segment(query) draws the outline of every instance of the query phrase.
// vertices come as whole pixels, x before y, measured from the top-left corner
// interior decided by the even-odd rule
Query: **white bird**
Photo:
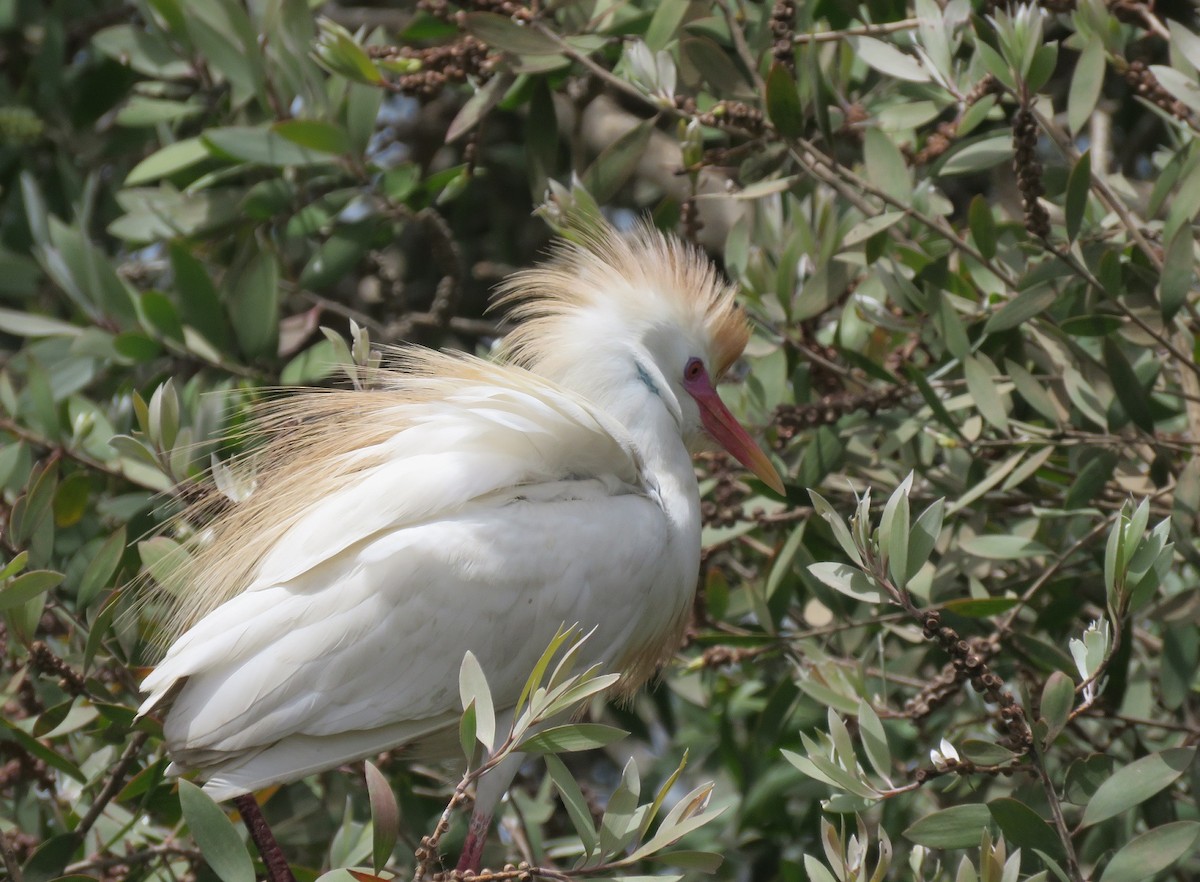
[[[512,276],[499,297],[521,323],[506,341],[501,363],[410,349],[374,390],[303,393],[288,399],[267,415],[254,493],[218,518],[181,573],[186,587],[175,615],[173,644],[143,685],[142,713],[165,708],[164,734],[174,773],[195,772],[214,799],[227,799],[406,745],[457,744],[458,672],[465,650],[472,651],[486,671],[497,710],[511,709],[541,652],[564,624],[595,630],[581,649],[583,663],[623,675],[616,689],[626,693],[642,684],[677,649],[694,598],[700,554],[700,504],[690,451],[709,435],[777,492],[784,490],[777,472],[720,400],[713,385],[744,349],[749,328],[728,287],[701,253],[647,226],[628,236],[600,228],[582,244],[560,243],[547,263]],[[461,867],[477,869],[492,810],[516,772],[512,764],[482,780]]]

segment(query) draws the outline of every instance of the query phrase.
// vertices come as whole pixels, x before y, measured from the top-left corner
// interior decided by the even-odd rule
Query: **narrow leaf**
[[[495,712],[490,690],[486,677],[475,655],[468,650],[464,655],[459,674],[459,686],[460,696],[464,710],[474,706],[476,736],[489,755],[495,745],[496,725]]]
[[[228,817],[212,798],[191,782],[181,779],[178,784],[180,803],[184,818],[203,856],[215,874],[224,882],[254,882],[255,875],[252,861],[246,847]]]
[[[1099,787],[1086,806],[1082,822],[1082,826],[1090,826],[1121,814],[1169,786],[1187,770],[1195,756],[1196,747],[1184,748],[1172,748],[1141,758],[1118,770]]]
[[[365,773],[371,809],[373,846],[372,845],[373,868],[376,873],[380,872],[388,862],[399,836],[400,811],[395,795],[385,777],[373,763],[365,761]]]

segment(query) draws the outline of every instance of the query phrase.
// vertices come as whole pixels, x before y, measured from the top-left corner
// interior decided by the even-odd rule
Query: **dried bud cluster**
[[[963,97],[962,106],[958,117],[951,121],[945,121],[938,124],[935,131],[927,137],[924,145],[918,152],[904,151],[912,165],[917,166],[928,164],[943,155],[952,145],[961,122],[962,111],[974,105],[986,95],[996,92],[1000,89],[999,83],[991,74],[987,74]]]
[[[776,428],[776,446],[781,447],[800,431],[834,423],[843,416],[862,409],[872,416],[882,408],[893,406],[906,397],[912,390],[907,386],[892,386],[887,388],[855,394],[846,393],[826,395],[818,403],[799,405],[784,404],[777,407],[773,421]]]
[[[399,47],[372,47],[368,50],[373,57],[413,59],[420,62],[420,69],[412,73],[402,74],[387,83],[390,89],[424,99],[434,98],[447,84],[465,82],[469,76],[483,81],[490,77],[493,60],[485,43],[468,34],[462,34],[451,43],[423,48]]]
[[[861,144],[864,140],[864,124],[869,120],[870,116],[865,106],[858,102],[853,102],[846,107],[842,124],[837,130],[837,134]]]
[[[1003,737],[999,743],[1012,751],[1023,754],[1032,747],[1032,733],[1026,720],[1024,710],[1016,701],[1012,693],[1006,689],[1003,679],[989,669],[988,661],[996,649],[988,641],[966,641],[952,628],[942,625],[940,612],[929,611],[924,614],[922,622],[924,636],[929,640],[934,641],[951,657],[951,662],[928,688],[906,705],[906,710],[913,718],[928,714],[935,701],[944,701],[958,684],[968,681],[976,692],[981,693],[986,701],[998,706],[996,727]]]
[[[1125,72],[1125,78],[1137,95],[1161,108],[1182,121],[1190,121],[1191,113],[1188,107],[1182,102],[1174,98],[1160,83],[1144,62],[1136,60],[1131,62]]]
[[[774,58],[794,75],[795,71],[794,30],[796,7],[794,0],[776,0],[772,9],[769,25],[772,36],[772,50]]]
[[[1107,0],[1106,5],[1115,18],[1122,23],[1145,27],[1147,23],[1146,13],[1154,8],[1153,0],[1148,4],[1139,0]]]
[[[43,133],[45,125],[41,118],[31,109],[23,106],[6,106],[0,108],[0,144],[20,146],[31,144],[39,139]]]
[[[37,671],[59,677],[59,684],[62,689],[69,694],[77,697],[86,693],[86,685],[83,677],[58,656],[42,641],[36,641],[30,647],[29,652],[31,668]]]
[[[699,216],[698,203],[694,196],[690,196],[681,203],[680,210],[680,224],[684,237],[690,241],[696,242],[699,234],[704,225]]]
[[[720,101],[708,112],[699,114],[694,97],[677,95],[675,99],[676,106],[682,111],[694,117],[703,125],[714,128],[726,128],[735,127],[753,135],[761,135],[765,130],[763,114],[761,110],[739,102],[731,101]]]
[[[701,502],[701,517],[706,525],[716,527],[727,527],[746,519],[742,503],[746,495],[733,470],[731,461],[724,455],[713,456],[710,474],[716,481],[710,497]]]
[[[499,870],[484,868],[477,872],[471,870],[461,871],[456,870],[434,874],[431,878],[432,882],[459,882],[459,880],[472,880],[472,882],[508,882],[513,879],[517,882],[530,882],[533,878],[533,868],[527,861],[516,864],[506,864]]]
[[[1030,234],[1039,238],[1049,237],[1050,225],[1048,213],[1039,200],[1044,193],[1042,177],[1042,168],[1036,157],[1038,134],[1037,124],[1029,107],[1023,104],[1014,115],[1013,124],[1014,166],[1018,188],[1022,196],[1026,229]]]

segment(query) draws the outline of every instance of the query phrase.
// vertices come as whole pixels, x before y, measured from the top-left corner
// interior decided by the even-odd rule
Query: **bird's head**
[[[606,227],[595,229],[579,242],[559,241],[547,262],[514,275],[501,287],[497,301],[519,323],[504,341],[507,358],[580,393],[619,417],[659,401],[677,426],[683,442],[691,448],[708,435],[774,489],[784,492],[778,473],[718,397],[714,385],[741,354],[749,338],[748,322],[735,300],[735,288],[721,279],[711,261],[701,251],[644,223],[627,235]]]

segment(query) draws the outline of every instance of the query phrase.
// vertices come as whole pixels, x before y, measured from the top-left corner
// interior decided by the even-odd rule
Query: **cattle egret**
[[[507,339],[499,362],[411,349],[368,390],[301,393],[273,406],[265,416],[253,494],[218,517],[186,564],[169,650],[141,687],[148,694],[139,712],[165,708],[164,735],[174,774],[194,772],[214,799],[227,799],[400,747],[434,753],[457,744],[458,674],[465,651],[472,651],[487,674],[497,710],[511,709],[539,655],[564,624],[594,631],[580,649],[583,664],[622,674],[616,689],[625,694],[643,684],[679,645],[696,589],[700,550],[700,503],[690,451],[708,435],[777,492],[784,490],[776,470],[723,404],[713,387],[749,339],[747,322],[710,262],[698,251],[647,226],[625,236],[603,227],[584,237],[584,244],[560,243],[547,262],[507,280],[498,299],[520,323]],[[516,764],[509,762],[482,779],[460,869],[477,869],[493,808],[511,781]]]

